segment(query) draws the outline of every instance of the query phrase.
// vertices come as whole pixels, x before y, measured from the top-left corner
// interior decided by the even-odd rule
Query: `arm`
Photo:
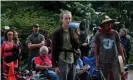
[[[57,43],[57,39],[58,39],[56,35],[57,35],[57,33],[53,33],[52,40],[52,63],[53,67],[57,67],[58,65],[57,66],[58,54],[58,50],[57,47],[58,49]]]
[[[45,44],[44,40],[45,42],[45,40],[44,36],[40,34],[41,39],[41,43],[37,44],[32,44],[36,47],[39,48]]]
[[[95,42],[94,53],[96,60],[96,66],[98,69],[100,65],[99,64],[99,58],[98,53],[99,49],[98,51],[98,46],[97,42]]]
[[[1,50],[1,57],[0,55],[1,59],[3,59],[4,51],[3,45],[2,43]]]
[[[77,50],[78,49],[80,44],[79,43],[79,37],[77,33],[76,34],[75,30],[72,30],[72,33],[70,30],[71,42],[71,43],[74,49]]]
[[[52,64],[51,66],[43,66],[39,64],[36,64],[36,68],[39,69],[43,70],[46,69],[51,69],[52,68]]]
[[[31,36],[30,36],[27,38],[28,46],[29,49],[39,48],[44,45],[44,40],[45,40],[43,35],[40,35],[41,39],[41,43],[37,44],[32,44],[31,40]]]
[[[96,67],[99,68],[100,67],[99,60],[99,55],[100,43],[100,37],[99,33],[96,33],[94,43],[94,55],[96,59]]]
[[[40,42],[42,43],[36,44],[35,44],[30,43],[32,42],[28,43],[28,48],[32,49],[37,48],[39,48],[44,45],[44,41]]]

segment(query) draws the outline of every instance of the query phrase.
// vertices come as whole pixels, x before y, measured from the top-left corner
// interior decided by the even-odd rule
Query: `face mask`
[[[37,32],[33,32],[33,35],[37,36],[39,33]]]

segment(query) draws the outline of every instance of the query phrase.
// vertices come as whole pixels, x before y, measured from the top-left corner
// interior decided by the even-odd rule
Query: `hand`
[[[88,69],[90,68],[90,65],[85,65],[87,70]]]
[[[90,67],[87,65],[84,66],[79,69],[84,70],[88,70]]]
[[[79,36],[78,35],[75,31],[74,29],[73,32],[74,39],[78,40]]]
[[[40,46],[43,46],[44,44],[45,43],[40,43]]]
[[[56,66],[55,71],[58,76],[60,73],[60,71],[58,67],[57,68]]]
[[[81,45],[85,46],[88,44],[86,43],[84,43]]]

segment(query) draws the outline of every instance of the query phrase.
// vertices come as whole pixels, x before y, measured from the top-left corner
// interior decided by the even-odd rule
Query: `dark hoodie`
[[[63,47],[63,42],[64,44],[63,39],[63,29],[61,26],[60,28],[56,30],[53,34],[52,39],[52,65],[57,67],[58,66],[57,63],[59,56],[59,54]],[[70,29],[69,28],[70,39],[72,46],[73,52],[75,48],[75,50],[77,50],[79,46],[79,42],[76,40],[74,38],[72,34]]]

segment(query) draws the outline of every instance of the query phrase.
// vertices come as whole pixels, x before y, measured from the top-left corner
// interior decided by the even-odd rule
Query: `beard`
[[[33,35],[37,36],[39,33],[40,32],[33,32]]]

